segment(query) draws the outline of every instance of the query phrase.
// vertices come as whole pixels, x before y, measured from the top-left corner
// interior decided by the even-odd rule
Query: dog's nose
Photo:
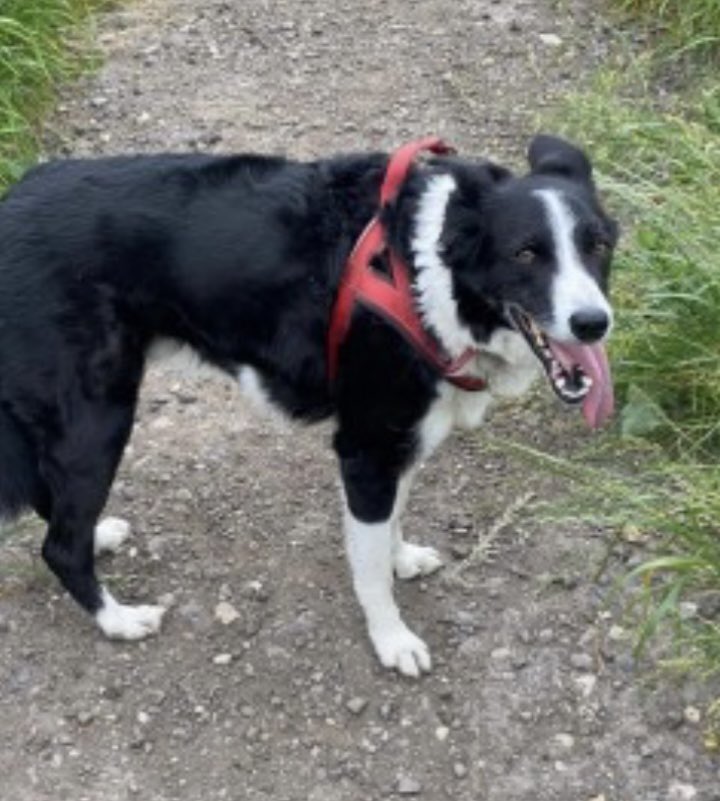
[[[573,334],[582,342],[594,342],[600,340],[607,331],[610,323],[609,316],[605,310],[598,308],[587,308],[576,312],[570,316],[570,327]]]

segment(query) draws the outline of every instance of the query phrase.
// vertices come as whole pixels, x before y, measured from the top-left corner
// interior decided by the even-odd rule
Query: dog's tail
[[[39,470],[37,456],[32,445],[12,415],[0,406],[0,522],[12,519],[24,510],[35,506],[42,493],[42,481]]]

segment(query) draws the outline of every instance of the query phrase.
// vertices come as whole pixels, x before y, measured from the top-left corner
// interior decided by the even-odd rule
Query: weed
[[[691,53],[696,58],[716,58],[720,50],[720,3],[716,0],[615,0],[614,5],[636,20],[640,20],[651,26],[656,33],[655,45],[664,53],[670,52],[674,57]]]
[[[59,84],[74,77],[93,63],[87,23],[92,11],[108,4],[106,0],[4,0],[0,6],[0,192],[20,176],[35,159],[39,149],[39,130],[41,121],[54,98]]]
[[[634,589],[634,608],[641,613],[636,645],[641,649],[661,627],[673,631],[671,665],[703,674],[720,672],[720,339],[720,122],[720,80],[706,62],[720,54],[720,3],[716,0],[617,0],[626,12],[651,16],[665,37],[652,52],[628,61],[621,70],[604,71],[588,91],[570,98],[559,114],[565,133],[583,142],[591,152],[603,193],[624,224],[625,236],[617,258],[613,285],[617,322],[611,349],[621,404],[620,432],[625,438],[642,437],[660,445],[646,450],[639,469],[628,470],[623,442],[609,438],[617,449],[614,466],[603,453],[603,467],[584,464],[582,468],[550,456],[554,468],[574,478],[577,494],[572,516],[592,514],[593,522],[636,532],[649,550],[648,558],[626,578]],[[693,89],[679,96],[655,91],[664,60],[685,58],[690,51],[702,59],[686,61]]]

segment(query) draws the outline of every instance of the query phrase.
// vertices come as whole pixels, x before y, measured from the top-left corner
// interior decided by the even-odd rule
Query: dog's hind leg
[[[443,563],[439,553],[434,547],[422,546],[407,542],[403,538],[401,518],[406,506],[415,472],[415,468],[410,468],[404,474],[398,483],[397,496],[392,521],[393,546],[392,551],[393,568],[396,576],[400,579],[406,580],[433,573],[441,567]]]
[[[45,561],[74,599],[95,618],[99,626],[108,637],[120,639],[139,639],[159,630],[164,609],[158,606],[128,606],[118,603],[107,590],[99,584],[95,573],[96,527],[99,516],[106,502],[110,487],[132,426],[134,404],[94,400],[82,403],[71,423],[65,425],[62,435],[49,450],[42,461],[42,471],[50,489],[51,504],[49,525],[42,552]]]

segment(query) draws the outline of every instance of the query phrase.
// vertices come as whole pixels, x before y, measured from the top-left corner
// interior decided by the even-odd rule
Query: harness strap
[[[451,359],[425,329],[415,306],[408,268],[400,257],[388,245],[385,231],[380,219],[380,213],[384,207],[395,199],[413,162],[419,153],[426,150],[441,155],[452,151],[439,138],[429,137],[402,146],[394,153],[389,162],[380,192],[380,210],[370,221],[354,246],[339,285],[328,334],[328,375],[332,384],[337,377],[339,349],[349,330],[354,306],[359,303],[372,310],[393,325],[423,357],[429,363],[449,382],[467,391],[479,391],[487,388],[483,378],[461,375],[462,368],[475,356],[476,349],[468,348],[456,359]],[[378,273],[372,266],[373,260],[383,254],[387,255],[390,272],[389,276]]]

